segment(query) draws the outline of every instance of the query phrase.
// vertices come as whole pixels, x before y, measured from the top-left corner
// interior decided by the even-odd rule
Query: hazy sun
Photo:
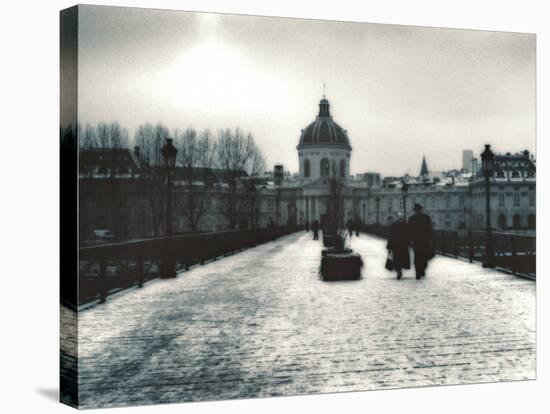
[[[200,41],[182,52],[168,69],[168,76],[162,76],[163,88],[173,104],[184,109],[191,109],[214,113],[227,110],[238,111],[243,104],[249,114],[262,110],[268,110],[269,102],[280,98],[284,87],[284,82],[273,69],[260,65],[255,61],[247,56],[246,50],[228,44],[221,38],[214,34],[210,34]]]

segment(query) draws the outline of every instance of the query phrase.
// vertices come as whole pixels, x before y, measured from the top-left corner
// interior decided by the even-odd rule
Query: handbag
[[[392,271],[394,270],[394,264],[392,254],[391,252],[388,252],[388,255],[386,260],[385,267],[387,270]]]

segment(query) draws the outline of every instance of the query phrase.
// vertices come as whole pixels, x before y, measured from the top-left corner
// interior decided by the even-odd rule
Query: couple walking
[[[393,259],[393,267],[397,274],[397,278],[401,280],[402,274],[402,269],[410,269],[410,257],[409,246],[412,246],[414,254],[414,265],[416,272],[416,280],[425,277],[425,272],[428,262],[434,255],[433,250],[432,227],[430,216],[422,213],[423,207],[417,203],[413,208],[415,213],[406,223],[401,213],[398,213],[398,219],[391,225],[388,239],[387,248]]]

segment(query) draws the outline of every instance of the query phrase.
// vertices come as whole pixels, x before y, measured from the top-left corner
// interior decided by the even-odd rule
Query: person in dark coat
[[[359,235],[361,224],[361,219],[357,216],[356,216],[354,221],[354,225],[356,233],[357,238]]]
[[[409,235],[408,226],[401,213],[397,213],[397,220],[390,226],[387,247],[388,251],[392,253],[394,269],[397,273],[397,279],[401,279],[402,275],[402,269],[410,269]]]
[[[353,220],[350,218],[347,222],[347,227],[350,239],[352,239],[351,238],[353,234]]]
[[[318,240],[319,238],[319,234],[318,236],[320,226],[318,221],[315,219],[312,223],[311,227],[313,232],[313,240]]]
[[[414,264],[416,272],[416,278],[419,279],[425,276],[425,272],[428,262],[433,256],[433,238],[432,225],[430,217],[422,212],[423,207],[418,203],[413,206],[415,214],[409,218],[409,232],[414,253]]]

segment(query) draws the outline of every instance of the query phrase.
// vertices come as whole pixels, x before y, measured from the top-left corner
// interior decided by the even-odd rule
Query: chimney
[[[280,185],[284,177],[284,169],[282,164],[276,164],[274,167],[274,180],[275,184]]]

